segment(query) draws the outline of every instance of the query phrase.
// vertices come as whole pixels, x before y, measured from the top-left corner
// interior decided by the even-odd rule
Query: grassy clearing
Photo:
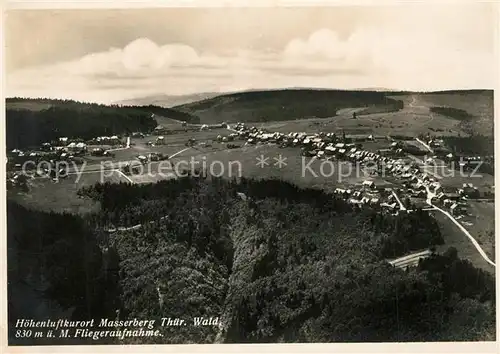
[[[276,178],[291,182],[302,187],[308,187],[319,188],[331,191],[337,187],[342,186],[346,187],[359,184],[367,178],[374,180],[377,185],[391,184],[379,177],[370,178],[362,169],[357,170],[355,166],[348,162],[332,160],[333,168],[323,160],[312,160],[308,157],[303,159],[298,148],[280,148],[275,145],[248,145],[237,149],[224,149],[216,151],[207,151],[192,155],[192,151],[188,154],[173,160],[173,164],[182,161],[189,163],[193,157],[196,166],[206,166],[209,172],[214,175],[220,175],[228,178],[241,176],[257,178]],[[262,156],[267,163],[262,167],[257,164]],[[286,165],[278,166],[280,155]]]
[[[495,243],[495,216],[494,203],[486,202],[479,202],[469,201],[469,212],[473,215],[464,217],[461,220],[472,224],[462,224],[476,239],[491,260],[495,261],[495,251],[494,247]]]
[[[77,214],[83,214],[95,211],[99,209],[99,204],[87,198],[82,198],[77,195],[78,190],[82,187],[92,185],[99,182],[106,181],[117,183],[126,181],[119,173],[107,174],[101,181],[101,172],[83,173],[78,180],[78,175],[71,175],[64,179],[60,179],[59,182],[55,182],[48,178],[36,178],[29,181],[30,191],[25,193],[10,191],[8,197],[18,202],[23,205],[40,210],[47,210],[59,212],[65,212]]]
[[[440,252],[444,252],[450,247],[455,247],[458,251],[459,257],[470,261],[474,266],[485,270],[492,273],[495,271],[494,267],[485,261],[474,246],[469,239],[449,218],[438,211],[431,211],[432,214],[438,221],[445,243],[445,244],[436,248]],[[473,229],[470,234],[474,237],[478,235]]]
[[[358,116],[355,120],[351,115],[334,117],[321,119],[304,119],[291,121],[273,122],[258,124],[255,125],[263,127],[271,130],[280,132],[301,131],[310,133],[325,132],[334,132],[339,134],[343,131],[347,134],[384,135],[397,135],[413,137],[422,134],[437,132],[441,135],[450,136],[457,136],[464,133],[460,126],[458,121],[440,115],[430,116],[429,113],[415,113],[404,111],[383,113]]]
[[[395,112],[399,110],[400,108],[395,106],[387,105],[374,105],[360,110],[357,113],[358,116],[372,114],[382,113]]]
[[[465,91],[434,93],[419,93],[408,95],[396,95],[391,97],[402,100],[407,104],[411,102],[413,98],[417,98],[419,106],[432,107],[438,106],[443,107],[448,107],[465,111],[474,118],[469,122],[467,122],[468,127],[460,126],[459,129],[470,131],[480,135],[493,135],[494,110],[493,99],[493,90],[479,90],[477,91]],[[451,119],[458,123],[455,119]],[[441,115],[439,117],[445,117]]]

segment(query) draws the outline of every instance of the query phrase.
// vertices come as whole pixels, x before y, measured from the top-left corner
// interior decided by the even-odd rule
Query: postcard
[[[185,4],[172,5],[74,6],[59,4],[35,8],[12,3],[5,7],[5,135],[7,307],[6,343],[13,352],[82,346],[140,350],[141,346],[198,345],[252,345],[293,345],[348,345],[365,344],[365,349],[400,343],[470,343],[473,349],[496,347],[494,92],[498,62],[496,50],[497,3],[327,3]]]

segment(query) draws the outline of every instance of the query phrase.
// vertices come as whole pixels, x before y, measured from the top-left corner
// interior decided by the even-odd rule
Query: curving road
[[[484,260],[494,267],[497,265],[492,261],[491,261],[487,255],[481,247],[475,238],[448,212],[431,203],[436,194],[431,192],[428,186],[425,186],[427,193],[427,201],[426,199],[427,204],[431,206],[442,213],[450,219],[454,224],[458,226],[461,231],[467,236],[478,251]]]

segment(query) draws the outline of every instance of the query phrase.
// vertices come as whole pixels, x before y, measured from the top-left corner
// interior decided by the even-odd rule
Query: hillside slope
[[[443,114],[447,117],[452,119],[461,120],[460,125],[463,130],[470,134],[485,135],[493,135],[494,109],[494,97],[493,90],[459,90],[455,91],[448,91],[417,93],[398,93],[388,94],[392,98],[402,100],[407,105],[415,105],[418,107],[426,108],[437,113]]]
[[[177,110],[198,116],[203,124],[223,122],[256,122],[289,120],[314,117],[323,118],[335,116],[339,109],[357,107],[384,106],[396,110],[402,107],[401,102],[388,98],[384,92],[299,89],[289,89],[285,90],[251,91],[223,95],[201,101],[173,107]]]
[[[381,214],[369,209],[359,210],[342,200],[318,190],[304,189],[276,180],[209,180],[187,178],[142,185],[116,184],[96,185],[82,190],[82,194],[100,201],[101,212],[84,217],[32,211],[12,203],[8,204],[9,248],[16,239],[19,254],[29,259],[34,253],[46,267],[35,268],[50,282],[45,295],[65,309],[74,308],[73,319],[109,318],[118,312],[120,319],[142,318],[159,320],[166,317],[190,320],[198,316],[219,317],[221,326],[159,327],[163,337],[129,338],[116,342],[124,344],[185,343],[342,342],[393,341],[494,340],[495,316],[494,278],[458,258],[454,250],[433,257],[407,272],[390,266],[383,260],[443,242],[434,218],[422,211],[395,216]],[[17,318],[32,318],[33,306],[13,309],[17,299],[10,297],[10,336]],[[103,225],[134,225],[141,223],[139,228],[118,230],[109,236],[99,231]],[[9,292],[15,287],[13,281],[30,275],[19,268],[9,267]],[[93,344],[113,343],[113,339],[103,338]],[[249,199],[243,201],[236,192],[244,193]],[[35,230],[38,237],[32,242]],[[59,337],[52,344],[60,343]]]
[[[116,104],[123,105],[141,106],[144,105],[152,105],[169,108],[211,98],[216,97],[222,93],[212,93],[208,92],[206,93],[202,93],[183,95],[171,95],[161,94],[149,96],[134,98],[115,102]]]
[[[128,134],[135,131],[147,132],[153,130],[158,123],[152,114],[159,115],[163,117],[197,123],[198,119],[190,114],[152,105],[146,106],[127,106],[123,107],[116,105],[110,106],[66,100],[7,98],[6,103],[6,137],[8,149],[19,148],[25,148],[39,145],[44,142],[48,142],[62,136],[73,138],[89,139],[98,136]]]

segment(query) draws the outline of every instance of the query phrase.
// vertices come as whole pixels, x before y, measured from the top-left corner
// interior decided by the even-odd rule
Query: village
[[[433,193],[432,202],[445,208],[457,218],[467,215],[468,201],[473,199],[494,200],[494,185],[489,188],[475,186],[473,178],[459,185],[446,183],[447,175],[442,173],[444,168],[450,173],[464,173],[463,167],[470,161],[478,161],[481,157],[461,157],[457,170],[450,170],[449,165],[457,159],[452,153],[444,151],[438,157],[430,152],[434,148],[443,147],[442,139],[429,139],[426,143],[420,139],[402,140],[387,136],[347,136],[344,132],[307,134],[303,132],[292,132],[288,133],[272,132],[242,123],[238,123],[232,127],[225,123],[215,126],[199,125],[190,129],[195,137],[195,131],[204,132],[211,130],[220,131],[229,131],[229,134],[219,134],[198,139],[191,137],[185,140],[185,147],[195,147],[210,148],[214,142],[228,149],[236,149],[244,145],[272,144],[284,148],[298,148],[302,156],[320,160],[333,160],[354,164],[366,178],[363,182],[356,185],[342,183],[334,192],[346,199],[349,203],[357,205],[367,205],[389,213],[410,212],[417,208],[428,208],[428,189]],[[103,158],[114,158],[118,151],[128,149],[135,144],[135,140],[143,140],[150,149],[168,144],[169,131],[159,125],[151,135],[137,132],[127,136],[102,136],[87,140],[61,137],[56,141],[43,143],[38,149],[23,151],[16,149],[9,152],[7,159],[8,187],[25,189],[28,178],[21,170],[23,166],[34,169],[35,176],[48,175],[55,180],[66,176],[65,171],[53,169],[59,161],[70,161],[77,165],[87,161],[98,163]],[[123,173],[134,173],[134,166],[169,159],[169,154],[147,150],[139,154],[122,167]],[[419,149],[417,145],[422,145],[424,149]],[[187,127],[183,121],[182,128]],[[34,167],[42,165],[42,169]],[[424,155],[424,160],[418,157]],[[32,162],[27,166],[26,161]]]
[[[361,178],[347,176],[342,180],[335,181],[334,193],[356,208],[370,208],[387,214],[411,213],[417,210],[440,212],[461,227],[474,227],[477,210],[471,203],[492,203],[494,199],[494,185],[485,185],[484,180],[473,178],[467,165],[481,161],[481,156],[456,156],[446,149],[442,140],[434,138],[415,138],[368,135],[347,135],[342,129],[337,133],[276,132],[240,123],[231,126],[225,123],[214,125],[190,125],[182,123],[177,133],[160,126],[151,133],[136,132],[125,136],[102,136],[87,140],[61,137],[55,141],[43,143],[39,148],[25,151],[14,149],[8,153],[7,164],[8,189],[29,194],[29,179],[49,177],[55,184],[74,173],[69,166],[88,163],[87,169],[98,171],[103,161],[108,160],[121,163],[119,172],[124,179],[119,181],[133,182],[133,175],[141,172],[140,166],[170,159],[189,148],[206,155],[218,151],[233,151],[237,154],[242,148],[254,146],[267,146],[294,151],[306,160],[329,161],[346,165]],[[425,252],[400,263],[405,266],[429,254]],[[146,177],[141,183],[155,181]],[[176,178],[175,174],[170,173],[171,178]]]
[[[349,203],[359,205],[369,205],[391,213],[406,212],[411,212],[417,207],[426,207],[428,201],[445,207],[457,218],[467,214],[467,201],[473,199],[494,200],[494,185],[490,188],[479,188],[470,182],[455,187],[447,185],[444,177],[439,176],[440,167],[447,168],[446,161],[451,162],[455,159],[452,153],[445,153],[442,161],[435,155],[422,160],[412,155],[408,151],[415,152],[415,145],[406,145],[406,141],[399,140],[389,137],[376,137],[372,135],[361,137],[347,137],[343,131],[341,137],[333,133],[318,133],[311,135],[304,133],[292,132],[287,134],[260,130],[255,127],[248,128],[245,124],[240,123],[235,126],[235,133],[223,138],[230,142],[237,136],[244,140],[246,144],[274,143],[282,147],[299,147],[303,156],[319,159],[334,159],[340,161],[347,161],[361,167],[367,178],[361,184],[336,188],[335,193],[343,196]],[[376,140],[387,146],[376,151],[370,151],[362,148],[364,142],[372,142]],[[442,146],[442,140],[430,139],[427,144],[432,147]],[[376,184],[377,176],[390,181],[390,188],[386,183]],[[481,157],[465,157],[463,161],[472,160],[477,161]],[[429,189],[432,194],[432,199],[428,200]],[[458,167],[463,168],[466,162],[462,162]],[[461,171],[452,171],[459,175]]]

